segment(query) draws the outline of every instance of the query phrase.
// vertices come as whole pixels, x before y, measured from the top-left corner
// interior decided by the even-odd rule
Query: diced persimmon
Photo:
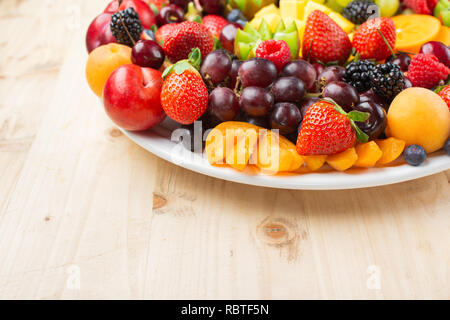
[[[303,156],[303,158],[307,168],[311,171],[315,171],[321,168],[324,164],[327,158],[327,156],[325,155],[311,155],[309,156]]]
[[[330,166],[336,170],[340,171],[344,171],[352,167],[356,162],[358,158],[355,148],[352,147],[340,153],[333,155],[327,157],[327,162]]]
[[[359,144],[355,148],[358,158],[354,165],[358,167],[371,167],[375,165],[377,161],[381,158],[383,153],[376,143],[373,141],[368,141],[370,142]]]
[[[231,129],[227,131],[226,142],[227,140],[226,157],[226,163],[232,167],[240,171],[244,170],[248,163],[250,158],[257,146],[259,131],[258,129],[244,130],[242,128],[238,128],[233,133]],[[234,146],[228,147],[230,141],[234,141]]]
[[[402,153],[405,147],[405,142],[399,139],[391,137],[383,140],[377,140],[375,141],[382,152],[382,156],[376,163],[376,165],[384,165],[389,163],[397,159]]]
[[[233,156],[229,155],[229,161],[234,164],[235,162],[231,160],[235,154],[237,158],[241,151],[235,152],[235,146],[237,142],[249,134],[258,133],[259,127],[248,123],[233,121],[228,121],[220,124],[210,131],[206,139],[205,150],[210,164],[221,164],[226,157],[228,153],[233,154]],[[252,130],[253,132],[248,133],[247,130]],[[245,161],[245,153],[243,158]],[[254,143],[256,144],[257,140]]]
[[[297,170],[303,163],[303,158],[297,153],[295,145],[287,139],[267,129],[261,136],[258,145],[256,164],[260,169],[269,173],[273,173],[291,171]]]
[[[214,128],[210,132],[207,137],[205,145],[205,150],[208,160],[210,164],[215,164],[222,163],[226,155],[226,139],[225,135],[223,135],[221,131]]]

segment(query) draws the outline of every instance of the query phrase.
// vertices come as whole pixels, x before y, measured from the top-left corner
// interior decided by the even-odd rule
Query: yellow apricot
[[[260,168],[271,173],[294,171],[298,169],[303,163],[303,158],[297,152],[294,144],[286,138],[268,130],[260,138],[258,145],[257,161],[256,165]]]
[[[391,104],[387,115],[389,136],[405,141],[407,146],[414,144],[420,145],[429,153],[433,152],[442,148],[450,133],[450,112],[445,102],[434,92],[425,88],[413,87],[405,90],[398,94]]]
[[[352,147],[340,153],[334,155],[328,156],[326,161],[330,166],[336,170],[340,171],[344,171],[352,167],[356,162],[358,158],[355,148]]]
[[[92,90],[97,96],[102,97],[103,88],[111,73],[119,67],[126,64],[132,64],[131,57],[131,48],[127,46],[115,43],[111,43],[109,44],[98,47],[89,54],[85,70],[87,82]]]
[[[358,167],[371,167],[375,165],[377,161],[381,158],[382,154],[383,154],[381,150],[378,146],[374,141],[368,141],[370,142],[359,144],[355,148],[358,158],[354,165]]]
[[[375,165],[382,165],[387,164],[395,160],[402,154],[405,147],[405,142],[401,140],[392,137],[382,140],[377,140],[375,141],[382,152],[382,156],[380,158]]]
[[[321,168],[324,164],[327,158],[327,156],[325,155],[312,155],[310,156],[303,156],[304,161],[307,168],[312,171],[315,171]]]

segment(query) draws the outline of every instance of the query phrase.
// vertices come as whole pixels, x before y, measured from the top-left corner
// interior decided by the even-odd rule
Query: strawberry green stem
[[[201,53],[199,49],[200,48],[194,48],[191,52],[188,57],[188,59],[181,60],[176,63],[165,69],[162,75],[163,80],[164,79],[170,74],[174,72],[177,74],[181,74],[187,70],[194,70],[198,73],[199,68],[200,70],[201,58]]]
[[[367,142],[369,138],[367,134],[362,131],[356,124],[355,122],[363,122],[367,120],[370,116],[370,114],[366,112],[362,112],[354,110],[353,110],[348,113],[344,111],[342,107],[338,105],[335,101],[330,98],[323,98],[322,100],[332,104],[334,105],[334,109],[341,114],[345,115],[348,118],[351,125],[355,131],[356,132],[356,136],[358,141],[363,143]]]
[[[200,69],[201,61],[201,52],[199,48],[197,47],[193,49],[192,50],[188,57],[188,60],[191,64],[194,67],[198,70]]]

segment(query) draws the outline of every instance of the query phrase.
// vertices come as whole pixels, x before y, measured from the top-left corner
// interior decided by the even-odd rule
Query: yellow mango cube
[[[273,4],[271,4],[269,5],[264,7],[259,10],[254,16],[256,18],[261,18],[268,14],[275,14],[280,15],[280,9]]]
[[[280,13],[283,19],[284,18],[303,19],[304,13],[304,9],[308,1],[306,0],[280,0]]]
[[[307,18],[313,11],[318,10],[323,12],[328,15],[331,11],[331,9],[327,7],[326,6],[312,1],[308,1],[304,9],[304,12],[303,19],[300,19],[306,22]]]
[[[355,26],[352,22],[348,20],[340,14],[335,12],[331,12],[328,14],[330,18],[340,26],[347,34],[352,32],[353,31],[354,31]]]

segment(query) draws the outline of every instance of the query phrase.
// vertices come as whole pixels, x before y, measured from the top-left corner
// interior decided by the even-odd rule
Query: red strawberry
[[[439,92],[439,96],[445,101],[450,111],[450,85],[447,85]]]
[[[344,151],[353,146],[356,137],[363,142],[367,141],[368,136],[359,129],[354,123],[354,121],[364,121],[369,117],[368,113],[353,111],[347,114],[343,109],[333,102],[322,100],[309,107],[304,117],[298,137],[296,145],[297,151],[300,155],[332,155]]]
[[[335,62],[344,63],[350,55],[352,46],[347,34],[329,17],[319,10],[315,10],[308,16],[303,39],[302,52],[303,57],[313,63],[319,61],[323,63]]]
[[[223,28],[224,27],[230,23],[227,20],[222,17],[218,15],[214,15],[210,14],[212,15],[207,15],[203,17],[202,21],[202,25],[209,31],[218,39]]]
[[[370,19],[363,23],[355,32],[353,39],[353,46],[360,55],[360,59],[374,59],[378,61],[383,60],[392,54],[392,53],[380,33],[381,32],[392,50],[395,46],[396,38],[396,31],[394,23],[392,19],[384,17],[380,18]]]
[[[408,69],[408,79],[412,82],[413,86],[418,87],[431,88],[439,84],[440,81],[446,79],[450,73],[450,69],[440,62],[434,55],[430,54],[418,54],[412,59]]]
[[[404,0],[404,5],[409,8],[413,10],[415,13],[422,14],[432,15],[435,7],[439,0]]]
[[[166,39],[174,30],[177,24],[178,23],[174,23],[172,24],[166,24],[157,29],[157,30],[155,33],[155,38],[157,42],[161,45],[163,44]]]
[[[279,73],[284,65],[291,60],[291,52],[289,47],[287,43],[283,40],[267,40],[262,42],[261,42],[257,48],[256,53],[256,57],[264,58],[269,60],[273,62],[277,68]]]
[[[191,53],[188,60],[182,60],[166,69],[163,75],[164,80],[161,92],[161,104],[166,114],[172,119],[182,124],[190,124],[201,117],[207,108],[208,102],[208,91],[204,83],[200,74],[197,70],[200,65],[200,50],[196,47]]]
[[[214,40],[212,35],[205,27],[198,23],[193,21],[184,21],[184,22],[176,24],[176,26],[168,36],[164,42],[163,48],[169,60],[174,63],[180,60],[187,59],[190,53],[193,48],[199,48],[201,53],[201,57],[205,57],[210,52],[211,52],[214,46]]]

